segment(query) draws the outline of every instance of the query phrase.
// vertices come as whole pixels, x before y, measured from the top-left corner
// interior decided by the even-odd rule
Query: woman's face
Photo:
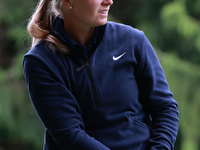
[[[81,25],[85,25],[91,27],[99,26],[102,25],[106,24],[109,10],[111,5],[113,4],[113,0],[71,0],[71,3],[72,9],[69,10],[70,16],[72,21],[73,21],[76,23],[80,23]]]

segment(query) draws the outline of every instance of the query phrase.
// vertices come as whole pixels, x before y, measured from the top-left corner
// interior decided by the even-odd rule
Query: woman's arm
[[[179,113],[177,108],[178,106],[177,102],[173,98],[173,94],[171,93],[162,68],[158,59],[148,39],[144,35],[144,40],[140,50],[142,49],[142,53],[141,51],[137,53],[139,64],[137,75],[137,79],[139,90],[140,100],[143,104],[145,110],[151,116],[152,120],[152,124],[151,137],[149,141],[151,150],[159,150],[163,149],[170,150],[174,149],[174,146],[177,134],[178,128],[178,121],[179,123],[178,117]]]
[[[109,148],[104,145],[88,135],[84,130],[84,124],[81,115],[81,111],[78,102],[72,94],[63,83],[59,82],[58,77],[54,74],[54,70],[50,67],[40,58],[40,59],[35,56],[31,55],[26,55],[23,61],[23,69],[25,78],[30,96],[33,104],[38,114],[44,125],[53,138],[55,142],[60,148],[64,150],[69,148],[75,150],[85,149],[90,150],[109,150]]]

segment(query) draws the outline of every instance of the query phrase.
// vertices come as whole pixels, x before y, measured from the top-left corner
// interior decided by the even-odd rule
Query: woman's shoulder
[[[106,34],[107,32],[110,36],[112,35],[119,39],[133,40],[138,42],[142,42],[145,36],[144,32],[140,30],[129,25],[124,24],[115,22],[109,21],[106,26]]]
[[[39,58],[40,57],[46,57],[46,55],[52,55],[54,52],[54,54],[56,53],[52,50],[50,48],[48,45],[49,44],[45,41],[41,41],[37,43],[37,44],[30,48],[30,50],[24,55],[27,56],[34,56]]]
[[[107,37],[111,37],[115,39],[118,42],[116,43],[120,43],[120,41],[126,41],[125,43],[140,45],[143,43],[145,36],[144,32],[140,30],[129,25],[121,24],[123,23],[118,23],[110,21],[109,21],[106,26],[106,28],[105,35],[106,33]]]
[[[60,55],[58,51],[53,51],[49,46],[48,42],[44,41],[40,41],[42,42],[39,42],[28,51],[24,56],[23,61],[30,62],[35,61],[33,62],[38,62],[38,63],[47,65],[48,66],[55,66],[55,67],[60,65],[61,61]]]
[[[140,30],[131,26],[132,25],[128,25],[121,23],[114,22],[112,21],[108,21],[107,23],[107,27],[105,27],[111,30],[115,30],[123,32],[134,33],[134,34],[143,35],[144,34],[143,31]]]
[[[64,69],[67,70],[68,68],[66,63],[67,63],[64,58],[66,57],[63,55],[58,51],[54,51],[51,49],[46,41],[43,41],[38,43],[34,46],[24,55],[23,62],[23,68],[24,72],[35,73],[37,73],[38,69],[42,69],[45,72],[50,72],[50,73],[55,75],[56,76],[61,75]]]
[[[33,58],[38,59],[44,62],[56,61],[57,58],[58,60],[60,56],[58,51],[56,50],[51,49],[48,42],[44,41],[41,41],[39,42],[35,45],[24,55],[24,59],[26,59],[30,57],[35,57]]]

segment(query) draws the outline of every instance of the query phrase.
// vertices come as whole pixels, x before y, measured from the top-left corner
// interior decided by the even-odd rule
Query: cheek
[[[83,6],[81,9],[77,10],[80,16],[88,17],[92,17],[94,13],[93,9],[86,7]]]
[[[94,4],[94,1],[93,3],[89,3],[86,5],[82,6],[82,8],[84,8],[85,13],[86,13],[90,16],[92,17],[93,16],[97,14],[98,10],[98,5],[96,4]],[[93,1],[95,0],[91,0]]]

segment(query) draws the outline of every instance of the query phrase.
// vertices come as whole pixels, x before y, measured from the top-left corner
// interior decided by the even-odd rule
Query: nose
[[[103,4],[106,5],[112,5],[113,4],[113,0],[103,0]]]

